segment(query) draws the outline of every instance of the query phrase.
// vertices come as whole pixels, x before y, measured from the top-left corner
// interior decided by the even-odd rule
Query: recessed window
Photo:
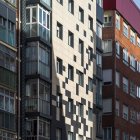
[[[78,84],[81,86],[85,85],[84,84],[84,76],[82,72],[78,71],[77,75],[78,73]]]
[[[135,57],[131,55],[130,56],[130,68],[135,71],[136,65]]]
[[[90,30],[93,30],[93,18],[90,16],[88,16],[88,26]]]
[[[78,140],[83,140],[83,136],[81,135],[79,135],[78,138]]]
[[[135,39],[136,36],[134,31],[130,30],[130,42],[135,45],[136,39],[135,41],[136,37]]]
[[[68,140],[74,140],[73,137],[73,132],[68,131]]]
[[[128,64],[128,53],[127,49],[123,49],[123,61],[127,66]]]
[[[88,87],[89,91],[93,92],[93,80],[90,78],[88,78]]]
[[[140,38],[138,36],[137,39],[137,46],[140,47]]]
[[[62,140],[62,129],[58,128],[56,130],[56,140]]]
[[[128,36],[128,26],[124,21],[123,23],[123,33],[127,38]]]
[[[73,14],[74,14],[74,0],[68,0],[68,11]]]
[[[58,22],[57,23],[57,32],[56,32],[58,39],[59,37],[62,41],[63,37],[63,25]]]
[[[127,93],[128,93],[128,79],[125,77],[123,77],[123,91]]]
[[[120,87],[120,73],[116,71],[116,86],[119,87]]]
[[[79,31],[79,26],[80,25],[76,24],[76,30]]]
[[[63,0],[56,0],[62,5],[63,5]]]
[[[103,79],[104,85],[110,85],[112,82],[112,70],[110,69],[105,69],[107,70],[103,70]]]
[[[61,108],[62,106],[62,94],[58,93],[57,92],[56,103],[57,103],[57,107]]]
[[[92,61],[93,57],[93,48],[89,47],[88,48],[88,60]]]
[[[109,27],[112,26],[112,16],[108,15],[105,15],[104,18],[104,25],[105,27]]]
[[[69,65],[68,66],[68,79],[69,79],[73,81],[74,79],[74,70],[73,66]]]
[[[116,42],[116,55],[119,59],[120,53],[120,46],[119,42]]]
[[[126,120],[128,120],[128,106],[124,105],[123,105],[123,118]]]
[[[103,128],[103,140],[112,140],[112,128],[110,127],[105,127],[107,128]]]
[[[80,6],[79,9],[79,21],[84,22],[84,11]]]
[[[73,99],[70,99],[69,97],[68,102],[68,110],[71,114],[73,111]]]
[[[57,58],[57,73],[62,74],[63,71],[62,66],[63,68],[63,63],[61,59],[59,58]]]
[[[120,14],[119,16],[116,12],[116,27],[119,31],[120,29]]]
[[[130,95],[134,97],[136,97],[136,86],[134,82],[132,81],[130,81]]]
[[[91,4],[88,3],[88,9],[91,10]]]
[[[120,106],[119,101],[116,100],[116,108],[115,106],[116,110],[116,116],[119,116],[120,112],[119,114],[120,110]]]
[[[70,31],[68,31],[68,45],[72,47],[74,47],[74,34]]]
[[[84,43],[80,38],[79,40],[79,53],[83,54],[84,50]]]
[[[103,113],[111,113],[112,111],[112,99],[103,99]]]
[[[103,43],[103,53],[112,53],[112,40],[104,40]]]
[[[83,117],[83,112],[84,108],[83,104],[79,103],[79,110],[78,111],[79,117]]]
[[[91,122],[93,119],[93,109],[92,108],[88,108],[88,118]]]

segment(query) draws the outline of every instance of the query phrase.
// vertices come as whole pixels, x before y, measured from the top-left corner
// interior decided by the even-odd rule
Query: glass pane
[[[42,9],[39,9],[39,22],[42,23]]]
[[[4,96],[2,95],[0,95],[0,108],[3,109],[4,109]]]
[[[36,20],[37,16],[36,8],[33,8],[32,11],[32,22],[36,22],[37,18]]]
[[[26,9],[26,23],[30,23],[30,9]]]

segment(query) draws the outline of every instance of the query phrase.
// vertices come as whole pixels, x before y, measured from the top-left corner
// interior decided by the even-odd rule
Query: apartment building
[[[129,0],[121,1],[123,0],[111,0],[113,1],[104,0],[104,17],[103,40],[103,140],[140,140],[140,106],[140,78],[139,80],[140,72],[140,27],[138,23],[140,20],[140,11],[133,1]]]
[[[0,1],[0,139],[2,140],[6,139],[13,140],[16,138],[16,116],[17,112],[16,105],[17,85],[17,53],[16,34],[16,5],[15,1],[6,0],[8,1],[2,0],[4,1]]]
[[[96,107],[96,88],[95,84],[96,82],[96,61],[95,57],[96,51],[96,5],[96,1],[88,0],[89,1],[82,0],[78,1],[78,0],[72,1],[74,0],[53,0],[52,3],[52,126],[53,126],[52,130],[54,134],[51,139],[55,139],[60,140],[60,139],[73,140],[96,140],[96,112],[94,112]]]

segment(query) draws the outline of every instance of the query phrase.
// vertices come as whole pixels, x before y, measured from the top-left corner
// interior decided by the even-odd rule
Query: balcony
[[[51,0],[26,0],[27,5],[34,4],[38,4],[39,3],[45,7],[50,10],[51,4]]]
[[[100,66],[96,65],[96,77],[100,79],[101,81],[102,79],[102,68]]]
[[[25,108],[26,112],[39,112],[43,114],[50,115],[50,102],[47,101],[39,98],[33,98],[27,97],[25,102],[26,106]]]
[[[96,9],[97,13],[96,11],[97,15],[97,20],[101,23],[103,24],[103,8],[98,4],[96,4]]]
[[[103,52],[102,45],[102,39],[96,35],[96,47],[99,51]]]
[[[96,105],[97,107],[102,108],[102,97],[99,92],[100,92],[98,89],[96,93]],[[99,92],[98,91],[99,91]]]

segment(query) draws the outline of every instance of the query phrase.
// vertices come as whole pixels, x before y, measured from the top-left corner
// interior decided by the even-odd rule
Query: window
[[[83,54],[84,52],[84,43],[80,38],[79,40],[79,53]]]
[[[63,64],[62,60],[59,58],[57,58],[57,73],[58,73],[62,75],[62,73],[63,69],[62,71]]]
[[[74,0],[68,0],[68,11],[73,14],[74,14]]]
[[[136,137],[134,136],[130,136],[130,140],[136,140]],[[138,138],[137,140],[139,140]]]
[[[137,86],[137,97],[140,98],[140,86]]]
[[[137,71],[140,72],[140,61],[136,61],[137,63]]]
[[[112,70],[110,69],[106,69],[108,70],[103,70],[103,79],[104,85],[110,85],[112,82]]]
[[[97,66],[102,67],[102,55],[97,52],[96,55],[96,62]]]
[[[116,71],[116,86],[119,87],[120,87],[120,73]]]
[[[16,136],[15,134],[11,133],[10,133],[7,131],[0,130],[0,136],[1,140],[6,140],[6,139],[10,140],[14,140]]]
[[[103,4],[103,1],[101,0],[97,0],[97,3],[101,8]]]
[[[88,81],[88,87],[89,91],[93,92],[93,81],[89,76]]]
[[[120,53],[120,46],[119,42],[116,41],[116,55],[119,59]]]
[[[123,77],[123,91],[127,93],[128,93],[128,79],[125,77]]]
[[[58,39],[59,37],[62,41],[63,37],[63,25],[58,22],[57,23],[57,34],[56,32]]]
[[[117,129],[115,131],[115,140],[120,140],[120,131],[121,130]]]
[[[68,131],[68,140],[73,140],[73,132]]]
[[[116,116],[119,116],[120,112],[119,114],[120,108],[119,101],[117,99],[116,101]]]
[[[136,87],[133,81],[130,81],[130,95],[134,97],[136,97]]]
[[[116,13],[116,27],[119,31],[120,29],[120,15]]]
[[[79,110],[78,111],[79,117],[83,117],[83,111],[84,109],[83,104],[79,103]]]
[[[0,109],[5,111],[8,112],[12,113],[13,115],[15,112],[15,97],[14,93],[9,91],[2,88],[0,88]]]
[[[93,119],[93,112],[92,108],[88,108],[88,118],[91,122]]]
[[[96,33],[99,38],[102,38],[102,27],[98,22],[96,25]]]
[[[79,135],[78,140],[83,140],[83,136]]]
[[[137,46],[140,47],[140,38],[138,36],[137,39]]]
[[[103,140],[112,140],[112,128],[110,127],[105,127],[107,128],[103,128]]]
[[[123,105],[123,118],[126,120],[128,120],[128,106],[124,105]]]
[[[136,123],[137,117],[137,116],[136,112],[134,108],[131,108],[130,111],[130,119],[131,123]]]
[[[62,106],[62,95],[59,93],[57,93],[57,101],[56,101],[57,103],[57,107],[61,108]]]
[[[72,47],[74,47],[74,34],[72,32],[68,31],[68,45]]]
[[[136,39],[135,36],[135,31],[134,33],[131,29],[130,31],[130,42],[134,44],[134,46],[136,41],[134,40]]]
[[[123,49],[123,61],[127,66],[128,64],[128,53],[127,49]]]
[[[127,38],[128,36],[128,26],[124,21],[123,23],[123,33]]]
[[[84,11],[80,6],[79,9],[79,21],[84,22]]]
[[[133,71],[134,69],[135,71],[136,63],[134,56],[130,55],[130,67]]]
[[[56,0],[62,5],[63,5],[63,0]]]
[[[68,79],[69,79],[73,81],[74,79],[74,70],[73,66],[69,65],[68,66]]]
[[[29,21],[26,24],[26,33],[27,37],[34,37],[39,36],[43,39],[49,42],[50,42],[50,12],[44,9],[43,7],[39,6],[29,6],[31,7],[27,7],[26,10],[28,15],[26,17],[26,21]],[[40,16],[37,16],[38,15]]]
[[[73,111],[73,99],[70,99],[69,97],[68,102],[68,110],[71,114]]]
[[[50,136],[50,126],[49,122],[46,122],[42,120],[39,120],[39,136],[47,138],[51,137]],[[37,128],[36,126],[35,128]]]
[[[109,27],[112,26],[112,16],[108,15],[105,15],[104,18],[104,25],[105,27]]]
[[[15,31],[14,33],[15,28],[15,24],[10,21],[8,21],[8,43],[13,46],[15,45]]]
[[[93,49],[90,47],[88,47],[88,58],[91,62],[93,58]]]
[[[56,140],[62,140],[62,129],[58,128],[56,130]]]
[[[103,53],[112,53],[112,40],[104,40],[103,43]]]
[[[88,9],[91,10],[91,4],[88,3]]]
[[[93,30],[93,19],[90,15],[88,18],[88,26],[90,30]]]
[[[85,85],[84,84],[84,76],[82,72],[78,71],[78,84],[81,86]]]
[[[123,140],[129,140],[129,136],[128,133],[124,132],[123,133]]]
[[[112,111],[112,99],[103,99],[103,113],[111,113]]]

